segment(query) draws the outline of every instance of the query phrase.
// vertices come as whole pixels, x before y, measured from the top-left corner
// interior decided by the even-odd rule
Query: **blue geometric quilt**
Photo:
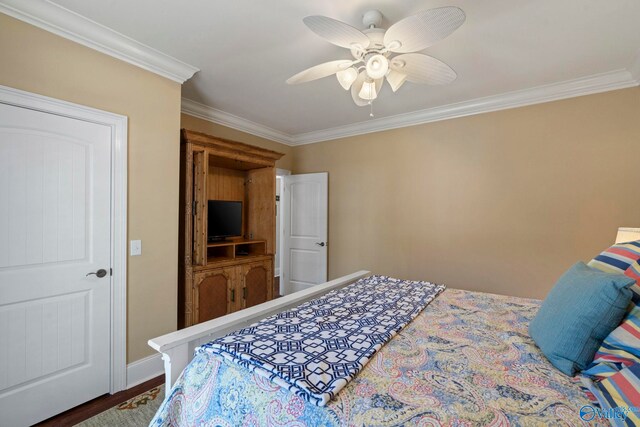
[[[370,276],[342,289],[332,291],[317,299],[308,302],[288,311],[282,312],[201,346],[195,351],[218,354],[230,361],[266,377],[280,386],[288,389],[315,405],[324,406],[352,379],[357,375],[376,352],[424,309],[446,287],[427,282],[398,280],[384,276]]]

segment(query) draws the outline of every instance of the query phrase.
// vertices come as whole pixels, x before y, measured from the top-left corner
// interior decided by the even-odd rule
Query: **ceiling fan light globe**
[[[365,81],[363,84],[361,89],[358,95],[363,100],[371,101],[377,98],[376,82],[372,81]]]
[[[345,90],[349,90],[351,86],[354,82],[358,76],[357,70],[351,67],[344,70],[337,72],[336,76],[339,83]]]
[[[367,74],[370,78],[375,80],[381,78],[385,76],[389,68],[389,64],[388,60],[385,56],[380,54],[376,54],[369,58],[366,64],[366,70]]]

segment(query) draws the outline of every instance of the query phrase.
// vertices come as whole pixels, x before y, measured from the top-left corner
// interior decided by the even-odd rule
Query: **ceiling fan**
[[[350,50],[354,59],[330,61],[307,69],[287,79],[287,84],[296,84],[308,82],[335,74],[340,85],[346,90],[350,90],[354,103],[359,106],[371,105],[372,101],[376,99],[386,79],[394,93],[407,81],[414,83],[435,85],[448,84],[455,80],[457,75],[453,69],[443,62],[431,56],[416,52],[424,49],[451,34],[465,22],[465,14],[461,8],[451,6],[430,9],[403,19],[387,29],[380,28],[383,16],[379,10],[370,10],[363,15],[363,23],[366,29],[361,31],[347,24],[325,16],[309,16],[303,19],[306,26],[318,35],[333,44]]]

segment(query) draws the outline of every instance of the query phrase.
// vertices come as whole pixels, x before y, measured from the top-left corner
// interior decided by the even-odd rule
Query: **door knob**
[[[325,242],[315,242],[316,245],[323,247],[325,246]]]
[[[107,271],[104,269],[100,269],[95,272],[91,272],[86,275],[86,276],[95,275],[99,278],[102,278],[106,276],[107,275]]]

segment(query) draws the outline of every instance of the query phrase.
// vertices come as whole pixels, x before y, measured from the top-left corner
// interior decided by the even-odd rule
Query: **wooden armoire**
[[[275,163],[283,154],[237,142],[222,139],[201,133],[183,129],[181,133],[179,283],[179,328],[186,327],[270,300],[273,296],[275,238]],[[209,200],[241,201],[243,206],[242,237],[210,244],[207,240],[207,208]]]

